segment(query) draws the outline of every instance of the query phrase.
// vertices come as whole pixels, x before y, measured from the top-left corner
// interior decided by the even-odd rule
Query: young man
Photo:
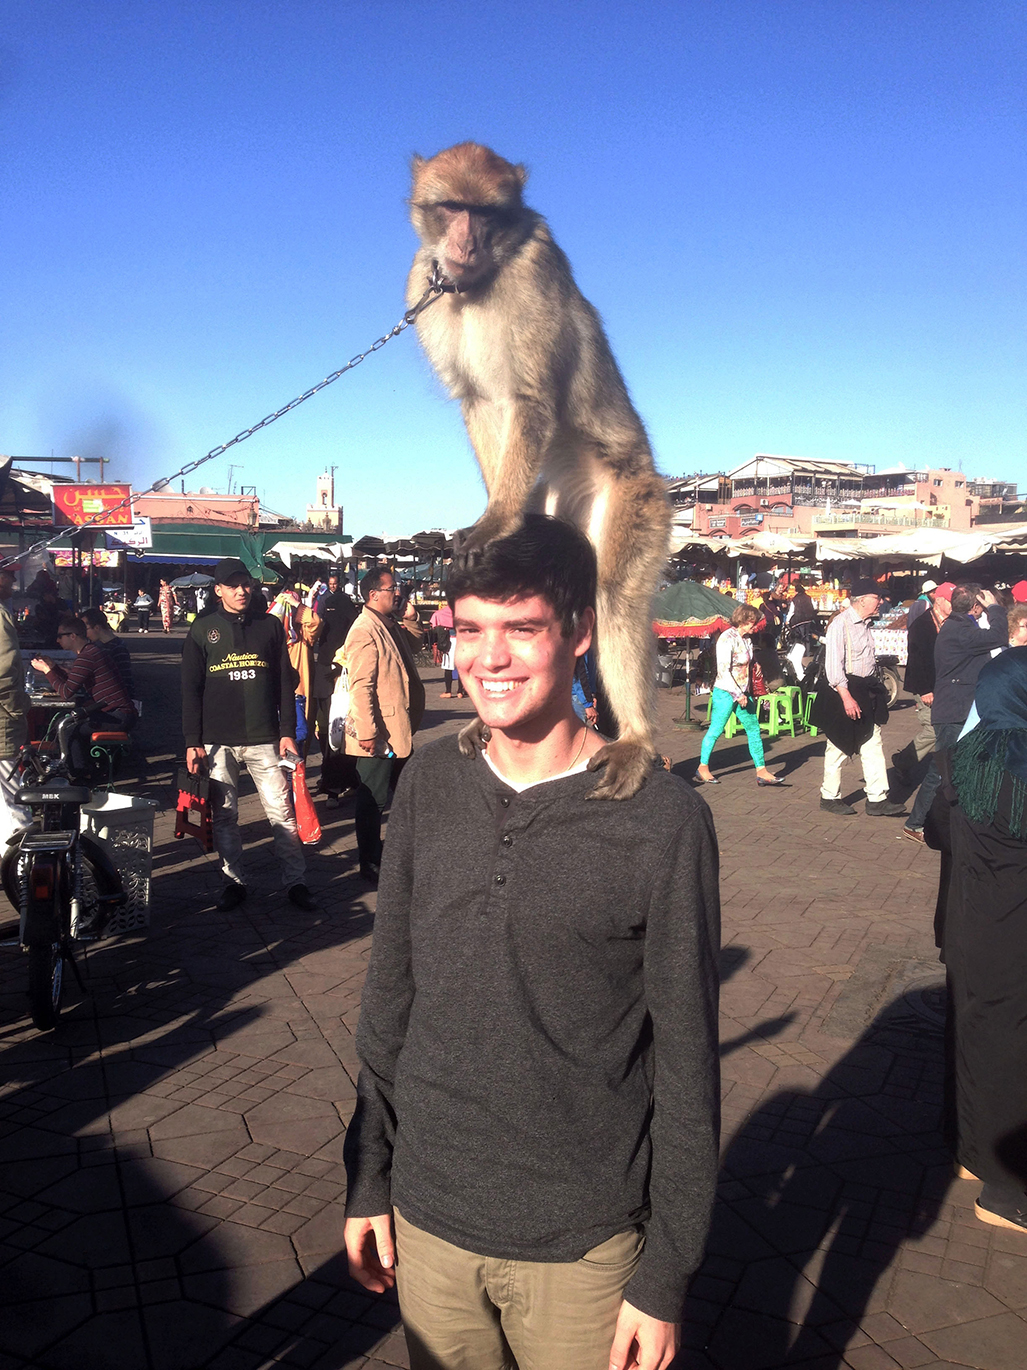
[[[86,627],[88,640],[105,650],[113,662],[125,689],[130,698],[135,698],[135,692],[130,653],[125,642],[113,632],[105,615],[100,608],[88,607],[81,611],[81,618]]]
[[[591,645],[596,565],[590,545],[576,528],[533,514],[518,533],[489,545],[478,563],[450,580],[460,676],[491,736],[484,753],[465,759],[454,735],[424,747],[405,768],[393,805],[358,1037],[361,1060],[357,1109],[345,1141],[349,1189],[345,1237],[351,1272],[368,1290],[381,1291],[397,1282],[413,1370],[596,1370],[667,1367],[675,1355],[685,1286],[703,1254],[717,1165],[717,951],[719,920],[716,843],[709,811],[681,780],[657,769],[629,801],[588,802],[596,780],[586,769],[604,739],[577,719],[570,700],[576,660]]]
[[[274,847],[290,902],[308,912],[318,907],[304,882],[305,863],[287,782],[278,759],[296,755],[294,694],[295,676],[288,658],[282,622],[267,612],[262,596],[254,596],[252,578],[241,560],[229,557],[215,566],[214,578],[218,609],[195,620],[185,640],[182,657],[182,712],[188,771],[201,775],[209,766],[215,837],[225,883],[217,908],[230,911],[248,897],[242,869],[242,841],[238,826],[238,778],[243,764],[253,780],[274,836]]]

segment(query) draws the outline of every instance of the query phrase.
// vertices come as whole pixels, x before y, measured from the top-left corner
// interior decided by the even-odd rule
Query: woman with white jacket
[[[762,616],[759,610],[749,605],[739,605],[732,614],[731,627],[723,631],[716,645],[717,676],[712,693],[708,729],[703,741],[697,776],[704,784],[720,784],[710,771],[708,763],[714,747],[723,732],[732,713],[736,715],[746,731],[750,755],[756,768],[757,782],[759,787],[783,785],[765,767],[764,754],[758,719],[758,701],[750,695],[753,649],[749,637]]]

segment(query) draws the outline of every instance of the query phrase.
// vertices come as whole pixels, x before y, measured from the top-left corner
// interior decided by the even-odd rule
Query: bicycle
[[[56,758],[50,740],[23,744],[15,761],[15,773],[20,783],[15,799],[32,810],[33,826],[12,839],[0,863],[0,883],[19,917],[19,945],[28,957],[29,1003],[33,1024],[40,1032],[54,1029],[61,1013],[65,961],[70,965],[81,990],[86,992],[71,942],[92,942],[102,937],[113,912],[128,900],[120,874],[96,839],[80,830],[82,806],[92,799],[92,789],[74,782],[68,754],[71,733],[87,714],[72,708],[56,723]]]

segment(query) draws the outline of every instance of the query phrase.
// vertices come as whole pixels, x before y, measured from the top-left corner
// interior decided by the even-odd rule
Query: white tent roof
[[[936,566],[940,565],[942,556],[965,564],[994,551],[1027,551],[1027,524],[980,525],[967,533],[935,528],[916,528],[900,533],[870,538],[836,538],[822,537],[817,539],[817,559],[821,561],[904,556]]]
[[[293,557],[301,558],[305,557],[330,563],[345,561],[352,557],[352,543],[333,543],[315,544],[303,542],[283,540],[276,543],[268,550],[268,554],[275,554],[281,558],[287,568],[291,569],[291,562]]]
[[[728,479],[737,480],[750,476],[765,478],[785,477],[795,473],[861,479],[864,473],[851,463],[795,457],[782,455],[756,454],[753,458],[728,473]]]

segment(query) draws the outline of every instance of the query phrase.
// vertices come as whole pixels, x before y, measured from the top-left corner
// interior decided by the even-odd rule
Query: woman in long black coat
[[[980,672],[975,701],[981,723],[958,742],[951,756],[952,789],[957,803],[950,809],[951,862],[946,861],[948,886],[942,893],[944,916],[940,938],[949,982],[950,1042],[956,1153],[961,1165],[984,1183],[975,1211],[985,1223],[1027,1231],[1027,646],[1004,651]]]

